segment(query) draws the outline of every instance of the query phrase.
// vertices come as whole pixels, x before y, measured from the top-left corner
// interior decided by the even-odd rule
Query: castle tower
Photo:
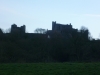
[[[24,25],[20,27],[20,31],[21,33],[25,33],[26,26]]]
[[[25,33],[25,30],[26,26],[24,25],[20,27],[19,26],[18,28],[16,24],[12,24],[14,25],[11,25],[11,33],[22,33],[20,34]]]
[[[15,24],[11,25],[11,33],[12,33],[16,32],[17,28],[17,26],[18,25]]]
[[[56,21],[54,22],[53,20],[52,25],[52,30],[55,30],[56,26]]]
[[[54,22],[52,22],[52,31],[54,31],[61,32],[61,33],[65,31],[67,32],[71,32],[73,28],[72,27],[71,23],[69,24],[64,24],[56,23],[56,21]]]

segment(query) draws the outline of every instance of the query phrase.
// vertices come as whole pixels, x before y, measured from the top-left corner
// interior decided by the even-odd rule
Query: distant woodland
[[[65,30],[62,32],[65,34],[62,34],[58,32],[51,32],[45,31],[45,33],[41,33],[42,31],[44,32],[44,30],[39,29],[35,30],[36,33],[23,33],[17,32],[12,33],[10,29],[9,32],[10,33],[5,33],[1,28],[0,31],[0,63],[20,63],[41,62],[96,62],[100,61],[100,42],[99,38],[98,40],[93,39],[90,35],[90,33],[88,29],[84,27],[83,27],[79,30],[71,30],[71,32],[69,32]],[[38,33],[39,32],[40,30],[40,33]]]

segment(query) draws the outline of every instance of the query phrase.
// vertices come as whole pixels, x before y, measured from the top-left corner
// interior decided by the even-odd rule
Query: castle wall
[[[72,25],[70,24],[71,25],[66,24],[68,25],[61,24],[54,22],[52,22],[52,30],[54,31],[58,31],[69,30],[67,31],[72,30]]]
[[[25,27],[26,29],[25,25],[21,26],[22,27],[18,27],[16,26],[18,25],[15,24],[11,25],[11,33],[25,33]]]

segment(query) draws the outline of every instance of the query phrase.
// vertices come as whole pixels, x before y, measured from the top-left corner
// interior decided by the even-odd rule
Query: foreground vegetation
[[[19,63],[21,62],[26,63],[30,63],[47,62],[96,62],[100,61],[100,40],[91,39],[87,36],[89,36],[89,30],[85,28],[84,28],[80,30],[73,30],[69,33],[72,35],[68,36],[69,32],[65,31],[64,30],[64,34],[54,33],[52,32],[51,34],[47,32],[46,34],[24,33],[3,33],[1,29],[0,36],[0,63]],[[50,35],[50,38],[46,37],[49,35]]]
[[[14,32],[12,28],[11,27],[11,32],[7,33],[4,33],[2,29],[0,29],[0,63],[36,63],[43,62],[47,63],[52,62],[97,62],[99,61],[100,63],[100,39],[96,40],[91,37],[90,34],[89,30],[87,28],[83,27],[79,30],[77,29],[64,29],[59,32],[58,33],[59,29],[57,32],[52,30],[48,31],[47,30],[44,34],[42,33],[25,33],[25,29],[24,32],[18,28],[20,27],[16,28],[16,25],[12,25],[15,27]]]
[[[12,63],[8,64],[9,63],[5,64],[0,64],[0,75],[100,75],[100,63],[23,63],[25,64],[21,63],[16,63],[10,64]]]

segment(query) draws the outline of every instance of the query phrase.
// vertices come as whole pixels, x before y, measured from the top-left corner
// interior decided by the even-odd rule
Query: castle
[[[52,23],[52,31],[61,31],[68,30],[68,31],[72,30],[72,26],[70,22],[69,26],[67,23],[66,25],[57,23],[55,22],[57,21],[53,22]]]
[[[14,25],[11,25],[11,33],[25,33],[26,26],[24,25],[20,27],[16,27],[18,26],[16,24],[12,24]]]
[[[71,23],[68,25],[67,23],[66,25],[62,24],[56,23],[56,21],[54,22],[53,20],[52,25],[52,30],[49,31],[62,31],[66,30],[67,31],[71,31],[73,29]],[[20,27],[16,27],[18,26],[16,24],[12,24],[14,25],[11,25],[11,33],[25,33],[26,29],[25,31],[26,27],[25,25],[24,25]]]
[[[32,33],[25,33],[26,31],[26,26],[24,25],[20,27],[17,27],[16,23],[15,25],[14,23],[11,27],[11,33],[18,33],[25,34],[29,37],[32,37],[40,35],[43,36],[47,36],[48,38],[48,34],[50,36],[52,36],[53,33],[55,36],[55,32],[57,35],[57,33],[62,34],[60,35],[65,37],[64,32],[66,35],[66,32],[69,33],[65,36],[69,37],[67,36],[71,36],[71,34],[70,34],[72,30],[78,30],[73,28],[72,27],[71,23],[69,24],[60,24],[53,21],[52,24],[52,30],[48,30],[46,34],[42,34]],[[60,36],[59,34],[58,36]]]

